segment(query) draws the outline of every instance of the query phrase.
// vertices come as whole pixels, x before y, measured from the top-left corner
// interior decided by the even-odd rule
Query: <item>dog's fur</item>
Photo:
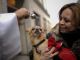
[[[29,32],[31,42],[32,46],[33,46],[39,43],[40,41],[45,40],[44,42],[39,45],[39,46],[35,48],[34,46],[33,49],[34,53],[33,51],[34,54],[32,55],[34,56],[34,60],[41,60],[41,57],[44,51],[47,47],[48,43],[48,39],[47,41],[45,37],[46,35],[44,31],[41,27],[37,26],[36,26],[32,28]]]

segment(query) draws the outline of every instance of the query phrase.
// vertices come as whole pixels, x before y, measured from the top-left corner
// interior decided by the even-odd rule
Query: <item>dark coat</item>
[[[60,40],[62,39],[63,43],[62,47],[69,48],[77,58],[77,60],[80,60],[80,29],[79,29],[75,30],[75,31],[64,34],[61,33],[57,31],[58,32],[51,32],[47,35],[48,41],[48,46],[51,48],[52,47],[54,43],[53,44],[53,40]],[[55,35],[53,37],[53,39],[51,39],[49,38],[53,35],[51,34]],[[60,38],[61,39],[59,39],[59,38]],[[61,59],[60,58],[60,60],[61,60]]]

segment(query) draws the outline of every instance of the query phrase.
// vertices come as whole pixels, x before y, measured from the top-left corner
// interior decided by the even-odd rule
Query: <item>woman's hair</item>
[[[80,27],[80,4],[78,3],[70,3],[65,5],[60,9],[59,14],[59,18],[60,18],[63,11],[68,8],[72,11],[73,17],[72,15],[72,20],[76,23],[76,27]]]

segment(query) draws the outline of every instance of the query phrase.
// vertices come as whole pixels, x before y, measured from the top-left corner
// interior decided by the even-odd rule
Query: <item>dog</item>
[[[29,34],[32,46],[33,46],[33,50],[32,48],[33,52],[33,60],[43,60],[41,59],[45,49],[48,47],[48,40],[46,38],[46,34],[43,29],[39,26],[36,26],[32,28],[29,32]]]

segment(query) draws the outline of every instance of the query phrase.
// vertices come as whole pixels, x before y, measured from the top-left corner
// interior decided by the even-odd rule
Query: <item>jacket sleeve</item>
[[[76,55],[78,60],[80,60],[80,39],[74,42],[76,43],[73,43],[72,50],[75,54]]]
[[[59,53],[59,54],[53,57],[54,60],[77,60],[75,55],[71,50],[71,49],[64,47],[66,48],[62,47],[62,40],[56,40],[54,35],[51,35],[48,39],[48,47],[50,50],[53,46],[57,48],[53,51],[53,53],[57,51],[58,49]]]
[[[16,55],[21,51],[20,44],[20,34],[18,25],[17,18],[15,13],[3,13],[5,14],[0,14],[0,44],[1,42],[0,49],[1,53],[0,54],[3,54],[1,55],[3,59],[3,60],[7,60],[14,57]],[[2,59],[1,58],[1,60],[2,60]]]

